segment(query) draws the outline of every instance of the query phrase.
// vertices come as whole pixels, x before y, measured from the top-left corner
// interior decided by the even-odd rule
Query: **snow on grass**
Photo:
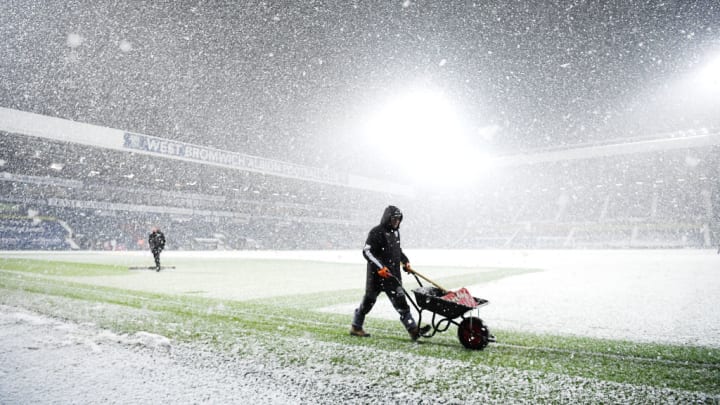
[[[720,347],[720,311],[708,310],[718,306],[720,279],[716,274],[720,259],[711,250],[574,251],[408,251],[416,269],[437,282],[449,289],[466,287],[476,296],[490,300],[490,304],[479,311],[479,315],[493,328],[540,333],[573,335],[625,340]],[[129,272],[128,276],[105,275],[71,277],[67,279],[95,285],[143,291],[237,300],[247,300],[300,295],[324,294],[336,291],[345,291],[339,301],[321,306],[318,310],[350,315],[361,300],[365,274],[364,262],[358,251],[316,251],[172,252],[164,253],[164,262],[178,268],[158,273],[140,270]],[[43,253],[3,252],[3,257],[30,257],[56,258],[64,262],[73,260],[111,264],[140,265],[152,261],[148,252],[112,252],[108,254],[77,252]],[[502,277],[478,284],[462,284],[463,279],[472,282],[474,276],[495,269],[532,269],[536,271]],[[369,318],[396,319],[397,315],[382,295]],[[413,278],[405,274],[404,279],[408,291],[418,285]]]
[[[13,324],[14,328],[3,328],[0,337],[3,349],[0,353],[0,398],[3,403],[49,402],[76,403],[120,402],[125,403],[174,402],[244,403],[249,400],[272,404],[291,403],[533,403],[556,402],[581,403],[643,403],[653,399],[666,403],[700,403],[713,398],[704,394],[661,388],[617,383],[550,373],[491,366],[470,366],[466,362],[416,354],[412,345],[404,352],[302,338],[279,337],[259,340],[254,337],[238,336],[230,353],[210,349],[204,345],[173,342],[157,335],[141,333],[130,336],[118,335],[86,324],[73,324],[35,315],[0,305],[0,325]],[[157,342],[172,345],[172,350],[157,350]],[[27,336],[35,337],[30,343]]]
[[[359,252],[234,252],[204,253],[166,252],[164,263],[178,268],[162,272],[138,271],[124,275],[82,274],[6,272],[0,308],[0,403],[196,402],[321,403],[695,403],[719,401],[718,393],[706,387],[718,386],[717,353],[709,349],[705,360],[701,348],[692,357],[679,349],[638,346],[566,340],[567,348],[523,333],[542,333],[718,347],[717,306],[716,256],[708,251],[591,252],[409,251],[415,268],[449,288],[464,286],[492,303],[479,311],[483,318],[513,345],[500,342],[479,353],[463,350],[452,329],[420,344],[411,344],[383,296],[367,322],[376,336],[365,340],[346,336],[352,310],[362,296],[365,269]],[[0,256],[134,266],[151,260],[149,254],[11,253]],[[675,378],[686,379],[682,386],[707,388],[691,391],[666,386]],[[534,271],[503,273],[503,269],[530,269]],[[638,385],[633,379],[624,369],[637,371]]]
[[[490,300],[490,304],[479,310],[479,316],[493,328],[552,334],[562,334],[600,338],[720,347],[720,311],[709,310],[718,307],[720,284],[720,258],[711,250],[664,250],[660,251],[421,251],[415,253],[413,262],[418,270],[447,289],[468,288],[473,295]],[[450,266],[467,266],[468,271],[491,268],[524,268],[541,270],[471,285],[443,284],[444,278],[451,276]],[[369,316],[396,320],[397,314],[381,295],[377,306]],[[360,295],[356,301],[324,307],[323,311],[350,314],[360,301]],[[417,285],[411,277],[403,275],[407,289]],[[432,267],[433,273],[424,272],[421,263],[441,267]]]
[[[720,347],[720,311],[708,310],[718,306],[720,279],[716,274],[720,259],[712,250],[566,251],[476,251],[450,250],[436,251],[420,250],[407,252],[417,270],[450,290],[466,286],[474,295],[491,301],[477,313],[493,328],[539,333],[572,335],[625,340]],[[168,252],[163,254],[164,263],[178,268],[157,273],[139,270],[120,278],[115,275],[67,278],[89,284],[135,290],[236,300],[247,300],[300,295],[324,294],[336,291],[345,291],[339,300],[322,306],[317,310],[350,315],[361,299],[364,286],[365,264],[359,251],[299,251],[189,252]],[[44,253],[6,252],[3,257],[42,258],[134,266],[152,262],[148,252],[74,252]],[[474,276],[495,269],[531,269],[535,271],[498,278],[478,284],[471,284]],[[396,319],[397,315],[383,295],[368,318]],[[405,287],[409,290],[418,285],[412,277],[404,275]]]

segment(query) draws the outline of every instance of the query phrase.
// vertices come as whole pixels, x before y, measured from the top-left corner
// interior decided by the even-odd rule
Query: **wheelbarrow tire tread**
[[[482,350],[489,344],[489,332],[486,326],[480,318],[476,317],[469,317],[462,320],[458,327],[458,339],[464,347],[474,350]]]

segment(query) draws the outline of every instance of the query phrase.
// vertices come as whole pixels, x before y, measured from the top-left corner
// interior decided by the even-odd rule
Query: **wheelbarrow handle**
[[[408,272],[410,273],[417,277],[419,277],[426,281],[430,283],[437,288],[441,290],[441,292],[446,293],[449,291],[434,281],[428,278],[422,274],[418,272],[413,268]]]

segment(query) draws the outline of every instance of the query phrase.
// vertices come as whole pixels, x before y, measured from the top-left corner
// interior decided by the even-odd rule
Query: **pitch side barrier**
[[[170,159],[181,160],[201,164],[211,165],[281,177],[341,186],[358,189],[412,197],[415,193],[410,186],[334,171],[218,149],[105,127],[0,107],[0,131],[60,141],[125,152],[129,152]]]

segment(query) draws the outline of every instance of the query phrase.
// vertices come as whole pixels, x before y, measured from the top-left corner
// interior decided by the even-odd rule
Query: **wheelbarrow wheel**
[[[464,347],[474,350],[482,350],[489,344],[489,331],[480,318],[474,317],[467,317],[469,318],[464,318],[458,327],[458,339]]]

